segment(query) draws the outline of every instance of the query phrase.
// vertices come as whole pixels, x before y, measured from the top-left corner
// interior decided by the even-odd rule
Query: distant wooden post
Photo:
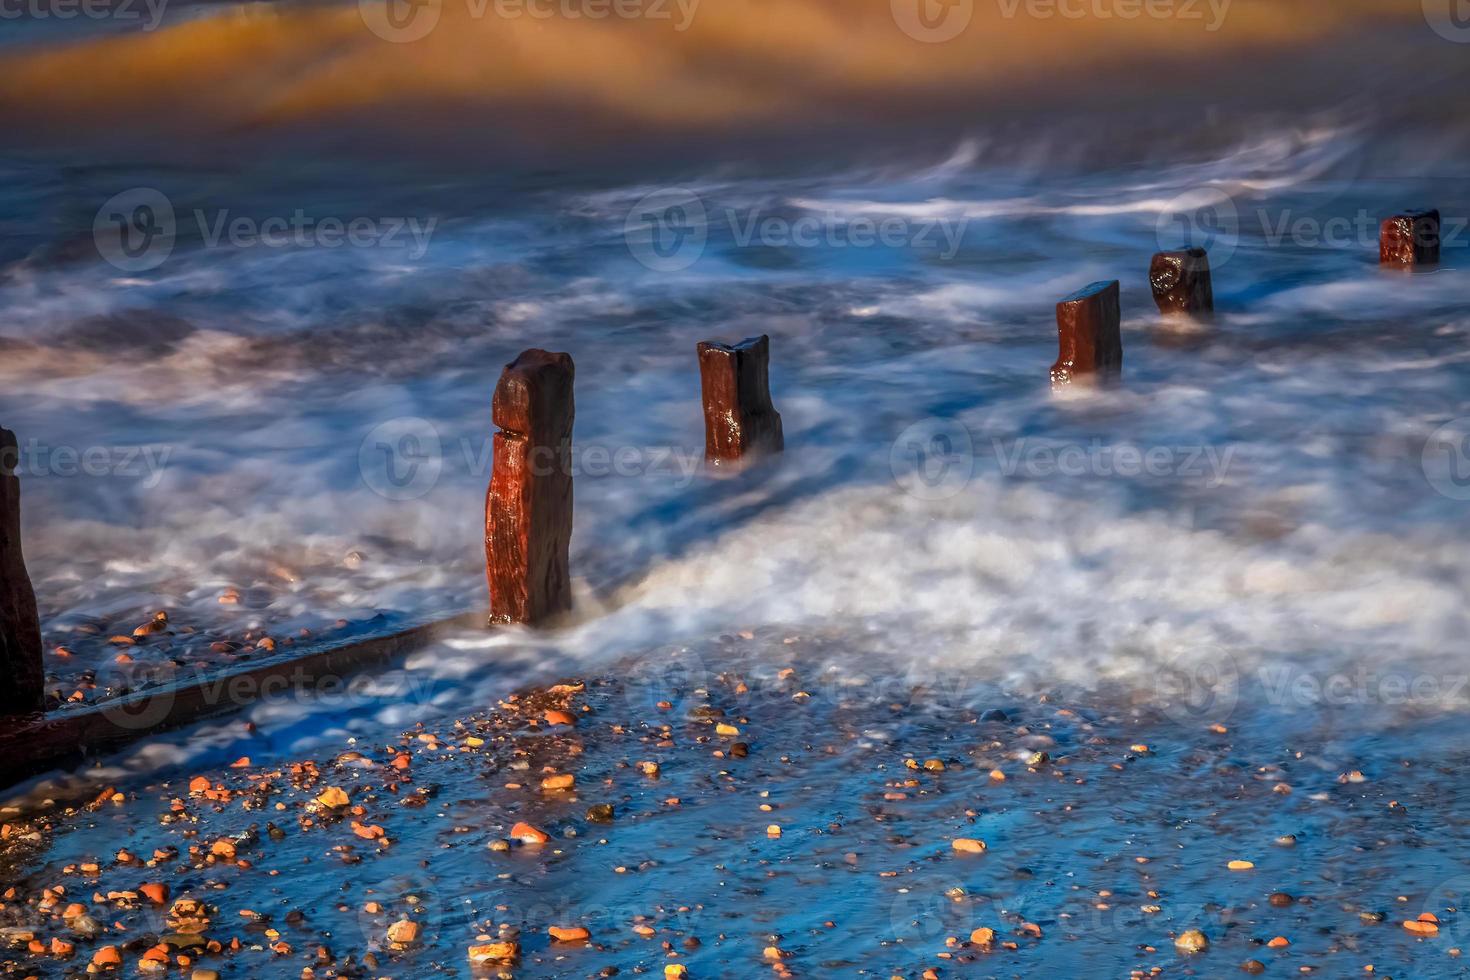
[[[494,435],[493,469],[486,500],[486,558],[492,623],[537,623],[571,608],[569,551],[573,514],[573,485],[570,454],[574,415],[574,363],[569,355],[530,348],[504,369],[493,396],[492,419],[501,430]]]
[[[1075,383],[1113,383],[1121,377],[1122,355],[1120,323],[1119,282],[1114,280],[1094,283],[1067,297],[1057,304],[1056,313],[1059,337],[1059,357],[1050,370],[1053,390]]]
[[[18,456],[18,440],[13,432],[0,427],[0,715],[18,715],[44,710],[44,669],[39,618],[34,591],[24,562],[20,526],[20,485],[14,471]]]
[[[696,347],[700,366],[706,437],[706,460],[716,464],[783,451],[784,441],[781,417],[772,404],[768,380],[769,337],[763,335],[732,345],[701,341]]]
[[[1390,217],[1383,222],[1380,231],[1380,264],[1407,268],[1436,264],[1440,261],[1441,235],[1441,221],[1439,210],[1411,210]]]
[[[1156,253],[1152,258],[1149,277],[1155,301],[1161,313],[1195,315],[1209,313],[1214,309],[1211,272],[1207,252],[1202,248],[1190,248],[1186,250]]]

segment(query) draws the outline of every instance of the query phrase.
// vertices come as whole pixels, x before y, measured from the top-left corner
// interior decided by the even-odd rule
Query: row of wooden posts
[[[570,457],[574,410],[574,362],[569,354],[529,349],[504,368],[492,398],[492,419],[495,425],[492,474],[486,497],[485,540],[491,623],[541,624],[572,608],[569,551],[574,509]],[[769,338],[765,335],[733,345],[708,342],[697,344],[708,462],[725,466],[783,450],[781,415],[773,408],[769,386]],[[37,607],[21,549],[19,482],[12,469],[19,448],[15,434],[0,428],[0,618],[0,715],[29,714],[44,708],[44,670]],[[1118,280],[1094,283],[1056,304],[1060,356],[1050,369],[1053,387],[1114,381],[1121,376],[1122,353]],[[1203,248],[1156,253],[1148,274],[1156,303],[1164,314],[1202,315],[1214,310],[1209,257]],[[1383,221],[1380,238],[1380,263],[1409,269],[1439,261],[1440,217],[1438,211],[1408,211]]]

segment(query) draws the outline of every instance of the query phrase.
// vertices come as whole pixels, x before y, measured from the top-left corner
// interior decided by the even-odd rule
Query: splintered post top
[[[529,348],[505,367],[495,390],[492,403],[492,421],[504,431],[527,437],[537,444],[556,444],[569,435],[572,421],[574,366],[569,354]]]

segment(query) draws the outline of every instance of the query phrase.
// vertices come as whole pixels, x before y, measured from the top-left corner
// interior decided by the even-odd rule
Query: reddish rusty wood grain
[[[706,342],[696,345],[700,368],[706,436],[706,459],[716,465],[783,451],[784,441],[781,417],[772,404],[769,386],[769,337],[762,335],[734,345]]]
[[[1441,219],[1438,210],[1411,210],[1390,217],[1383,222],[1380,231],[1380,264],[1407,268],[1416,266],[1437,264],[1440,260]]]
[[[1197,315],[1213,312],[1214,307],[1211,272],[1207,253],[1202,247],[1182,250],[1156,253],[1151,260],[1149,278],[1155,300],[1161,313]]]
[[[14,472],[18,456],[18,440],[13,432],[0,427],[0,715],[14,715],[41,710],[44,703],[44,672],[39,618],[34,591],[25,564],[22,547],[20,521],[20,483]]]
[[[1121,377],[1122,351],[1120,328],[1119,282],[1114,280],[1094,283],[1067,297],[1057,304],[1056,312],[1059,340],[1059,357],[1050,370],[1053,389],[1077,383],[1113,383]]]
[[[486,498],[486,558],[492,623],[539,623],[571,608],[569,552],[573,512],[573,489],[570,454],[574,415],[574,363],[569,355],[530,348],[504,369],[494,394],[491,417],[501,431],[494,435],[492,475]]]

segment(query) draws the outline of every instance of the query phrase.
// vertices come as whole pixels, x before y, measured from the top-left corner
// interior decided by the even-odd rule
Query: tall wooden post
[[[501,430],[494,435],[492,475],[486,498],[486,558],[492,623],[538,623],[571,608],[569,552],[573,513],[571,446],[574,417],[574,364],[570,355],[530,348],[505,367],[493,396],[492,419]]]
[[[1151,261],[1149,278],[1155,300],[1161,313],[1195,315],[1209,313],[1214,309],[1211,272],[1207,252],[1202,248],[1190,248],[1186,250],[1156,253]]]
[[[1122,351],[1120,325],[1119,282],[1114,280],[1094,283],[1067,297],[1057,304],[1056,312],[1059,340],[1059,355],[1050,372],[1053,390],[1077,383],[1113,383],[1121,377]]]
[[[1441,218],[1438,210],[1411,210],[1390,217],[1383,222],[1380,231],[1380,264],[1407,268],[1436,264],[1440,261],[1441,238]]]
[[[0,427],[0,715],[15,715],[41,711],[44,707],[44,671],[39,618],[34,591],[24,562],[20,526],[20,483],[14,472],[18,456],[18,440],[13,432]]]
[[[714,465],[783,451],[784,441],[781,417],[772,404],[768,380],[769,337],[762,335],[734,345],[706,342],[697,344],[706,434],[706,459]]]

